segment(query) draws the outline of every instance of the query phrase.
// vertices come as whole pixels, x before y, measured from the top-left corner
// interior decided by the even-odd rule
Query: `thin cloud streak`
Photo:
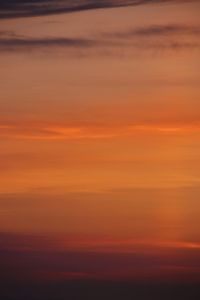
[[[199,36],[200,34],[200,27],[198,26],[187,25],[181,24],[168,24],[164,25],[153,25],[146,27],[140,27],[132,29],[128,31],[123,32],[109,33],[103,35],[108,37],[115,38],[126,38],[124,39],[135,37],[145,38],[150,37],[150,38],[155,37],[165,38],[169,36],[180,35],[195,36]]]
[[[117,137],[130,136],[138,132],[142,132],[166,134],[176,134],[196,132],[200,132],[200,124],[192,125],[162,124],[135,124],[131,125],[117,127],[95,127],[91,126],[87,127],[75,127],[65,126],[67,127],[56,125],[58,126],[40,126],[42,127],[33,126],[29,127],[25,126],[24,127],[11,125],[0,125],[0,134],[1,138],[15,139],[38,140],[57,140],[80,139],[97,139],[112,138]]]
[[[15,37],[10,39],[6,38],[0,38],[0,51],[9,51],[24,50],[26,51],[32,49],[30,50],[41,49],[49,49],[49,47],[54,48],[60,48],[58,47],[67,48],[90,48],[95,46],[96,42],[91,40],[78,38],[47,38],[25,38]]]
[[[167,249],[197,250],[200,249],[200,243],[198,242],[185,241],[181,240],[180,241],[151,239],[138,239],[128,238],[124,239],[118,238],[112,238],[105,236],[101,236],[97,237],[93,236],[69,235],[48,235],[34,236],[30,235],[10,234],[0,232],[1,241],[0,244],[0,250],[13,250],[13,246],[14,244],[14,249],[19,251],[21,248],[21,244],[26,240],[30,250],[34,251],[36,250],[45,251],[47,247],[49,250],[66,251],[75,251],[77,250],[87,252],[95,251],[103,253],[135,253],[136,250],[140,251],[142,249],[154,249],[156,253],[156,251]]]

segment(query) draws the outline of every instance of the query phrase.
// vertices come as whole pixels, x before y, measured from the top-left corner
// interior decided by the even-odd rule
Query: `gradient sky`
[[[9,261],[9,255],[4,260],[5,251],[26,253],[20,269],[24,269],[32,262],[36,251],[42,258],[48,250],[55,259],[56,268],[51,266],[51,256],[38,272],[69,278],[76,276],[104,278],[118,277],[147,278],[154,274],[156,278],[162,274],[165,278],[172,279],[183,272],[187,278],[200,278],[200,220],[200,91],[199,87],[200,69],[200,23],[199,19],[200,1],[88,1],[84,0],[68,1],[4,1],[0,2],[0,220],[2,261]],[[61,251],[67,254],[61,261],[68,261],[69,253],[79,253],[79,265],[73,257],[74,265],[62,267],[57,255]],[[106,270],[110,254],[117,255]],[[97,253],[93,262],[88,257],[88,253]],[[43,244],[41,236],[47,241]],[[103,259],[102,268],[98,267]],[[15,269],[17,263],[13,258]]]

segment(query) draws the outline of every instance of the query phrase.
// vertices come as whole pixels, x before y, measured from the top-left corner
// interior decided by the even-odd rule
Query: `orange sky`
[[[200,68],[199,43],[200,28],[199,15],[199,1],[161,1],[151,4],[117,8],[94,10],[67,14],[7,19],[0,20],[0,174],[0,233],[61,236],[58,247],[65,247],[65,236],[72,237],[71,247],[68,240],[67,248],[85,251],[85,247],[90,250],[101,251],[121,252],[139,248],[147,254],[153,246],[155,252],[160,247],[167,253],[172,249],[199,249],[200,177],[200,105],[199,72]]]

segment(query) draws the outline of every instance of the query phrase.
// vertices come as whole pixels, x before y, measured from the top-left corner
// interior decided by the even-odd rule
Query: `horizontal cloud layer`
[[[49,50],[57,48],[72,49],[74,55],[80,54],[73,50],[87,50],[83,54],[87,54],[88,50],[99,49],[100,51],[94,53],[107,53],[112,52],[112,49],[125,47],[131,50],[144,50],[181,49],[192,49],[199,48],[200,46],[198,39],[200,35],[200,28],[197,26],[189,26],[177,24],[169,24],[165,25],[155,25],[144,27],[138,27],[119,32],[111,32],[99,34],[95,36],[83,37],[76,37],[72,38],[66,37],[32,37],[16,35],[15,32],[0,31],[0,51],[10,51],[43,50],[47,49]]]

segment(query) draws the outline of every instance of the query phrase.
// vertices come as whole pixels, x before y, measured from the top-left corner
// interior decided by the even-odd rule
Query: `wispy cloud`
[[[96,35],[85,37],[68,37],[64,36],[58,37],[34,37],[17,35],[15,32],[5,31],[0,31],[0,51],[42,51],[47,50],[49,51],[57,49],[73,50],[73,55],[79,55],[80,49],[86,55],[91,54],[91,50],[94,49],[94,54],[109,54],[109,52],[113,53],[114,49],[126,49],[130,51],[137,50],[137,49],[145,51],[152,50],[164,50],[168,49],[172,50],[183,49],[192,49],[199,48],[200,44],[198,39],[200,35],[200,30],[199,26],[189,26],[177,24],[168,24],[166,25],[157,25],[128,29],[124,31],[118,32],[97,33]]]
[[[55,14],[66,13],[79,12],[87,10],[98,9],[103,9],[108,8],[130,6],[147,4],[156,3],[175,2],[179,3],[181,2],[185,2],[188,0],[74,0],[40,0],[0,0],[0,18],[30,17],[41,15]]]
[[[167,24],[162,25],[156,24],[157,25],[153,25],[145,27],[137,27],[126,31],[110,33],[105,33],[104,36],[109,36],[113,38],[126,38],[138,37],[142,38],[151,37],[162,37],[164,38],[168,36],[179,35],[184,35],[191,36],[191,35],[195,36],[199,36],[200,34],[200,27],[198,26],[179,24]]]

